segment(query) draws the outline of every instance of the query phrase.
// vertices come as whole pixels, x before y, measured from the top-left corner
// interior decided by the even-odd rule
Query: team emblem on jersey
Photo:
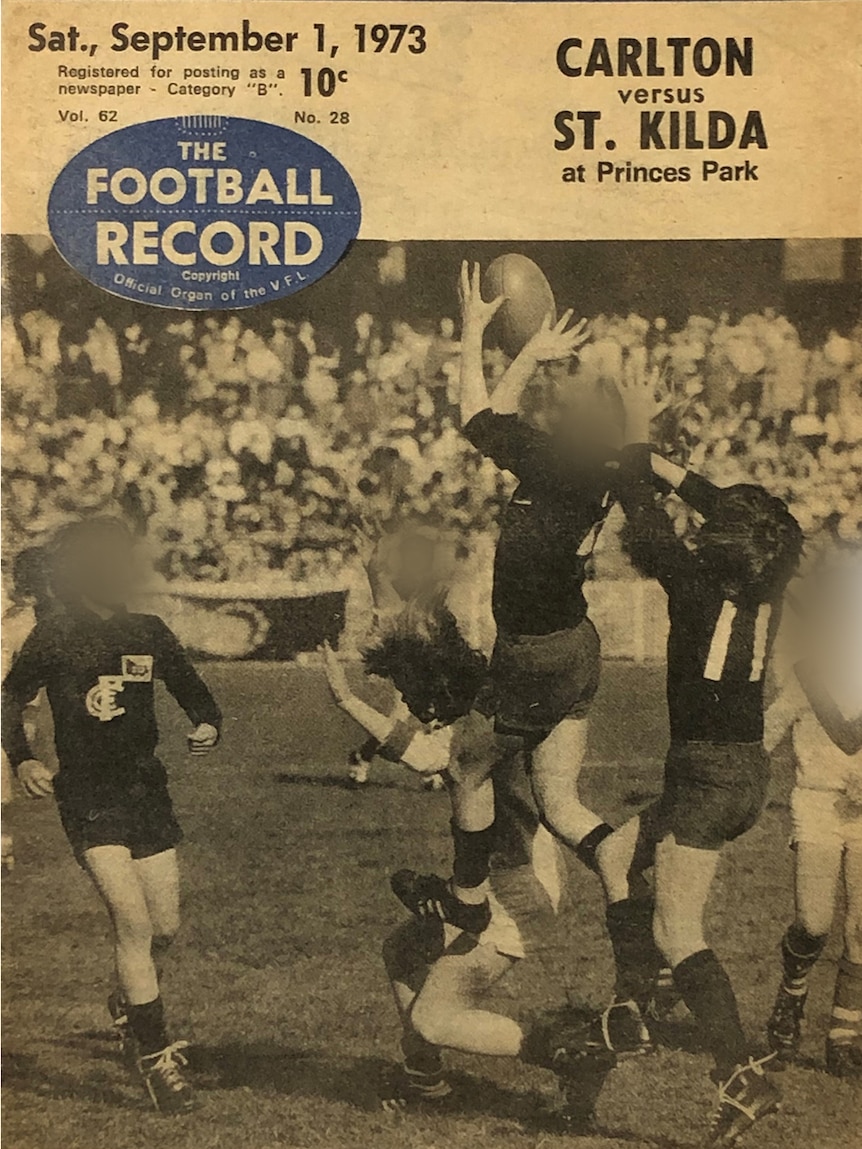
[[[97,684],[90,689],[86,697],[86,707],[89,714],[103,722],[107,722],[125,714],[125,709],[117,704],[117,695],[123,691],[125,686],[125,678],[121,675],[100,675]]]
[[[154,663],[153,656],[149,654],[124,654],[122,658],[122,676],[125,681],[136,682],[151,682],[153,678],[153,667]]]

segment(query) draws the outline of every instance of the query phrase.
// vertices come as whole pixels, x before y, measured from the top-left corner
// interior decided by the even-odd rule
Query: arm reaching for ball
[[[517,414],[522,391],[541,363],[569,359],[589,337],[587,321],[583,319],[569,329],[573,313],[570,309],[554,324],[552,313],[546,316],[539,329],[516,356],[495,389],[493,398],[489,399],[483,368],[483,340],[485,329],[508,297],[502,294],[486,303],[481,294],[481,270],[478,263],[473,263],[472,271],[467,261],[463,261],[459,281],[462,323],[461,395],[460,400],[462,427],[478,413],[489,408],[497,414]]]
[[[459,294],[462,322],[460,387],[460,410],[462,426],[466,426],[475,415],[491,406],[484,375],[483,352],[484,331],[506,298],[502,294],[490,303],[483,301],[481,293],[481,273],[479,264],[475,262],[471,271],[469,263],[462,261],[459,283]]]
[[[579,347],[589,338],[586,319],[582,319],[572,327],[568,328],[574,312],[570,309],[565,312],[557,323],[553,324],[553,315],[547,314],[539,330],[525,345],[506,371],[494,392],[491,403],[492,410],[499,414],[517,414],[523,389],[532,378],[541,363],[561,361],[571,358]]]

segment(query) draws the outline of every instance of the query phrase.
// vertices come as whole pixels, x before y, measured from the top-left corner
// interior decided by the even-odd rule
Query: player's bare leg
[[[837,975],[826,1057],[828,1070],[835,1075],[856,1080],[862,1079],[862,847],[857,843],[848,845],[844,857],[844,875],[846,899],[844,930],[844,948]]]
[[[720,852],[679,845],[672,834],[657,844],[655,866],[656,904],[655,931],[657,943],[674,968],[695,954],[707,948],[704,932],[704,911],[718,864]]]
[[[422,921],[425,932],[425,951],[430,960],[442,953],[444,941],[444,923],[448,922],[474,936],[480,935],[491,921],[489,863],[495,846],[495,802],[491,771],[495,758],[487,753],[459,755],[451,764],[446,776],[452,811],[451,826],[454,850],[453,876],[449,881],[435,874],[420,874],[411,870],[399,870],[391,879],[393,891],[405,907]]]
[[[173,1115],[187,1112],[194,1104],[192,1091],[182,1074],[184,1042],[171,1043],[168,1039],[157,971],[153,955],[154,924],[172,936],[178,925],[178,883],[175,851],[169,850],[144,861],[132,859],[129,849],[123,846],[107,845],[90,848],[84,854],[85,866],[110,915],[113,929],[117,975],[129,1029],[136,1045],[138,1071],[154,1105],[160,1112]]]
[[[478,1007],[480,998],[516,964],[516,959],[501,954],[489,946],[475,945],[468,953],[459,953],[456,941],[450,951],[432,965],[421,991],[414,1004],[411,1014],[412,1027],[425,1040],[435,1046],[486,1055],[516,1057],[521,1052],[525,1032],[513,1018]]]
[[[704,937],[704,912],[718,863],[719,851],[680,845],[672,833],[657,844],[655,869],[656,895],[655,939],[674,970],[674,981],[699,1027],[705,1045],[714,1058],[716,1076],[719,1082],[718,1105],[707,1140],[710,1146],[732,1145],[752,1124],[778,1109],[780,1093],[764,1073],[764,1063],[751,1059],[730,980]]]
[[[549,827],[591,868],[598,872],[607,893],[621,889],[627,881],[627,870],[614,865],[614,857],[604,862],[597,848],[612,829],[581,801],[578,788],[580,773],[586,756],[589,722],[586,717],[569,717],[563,719],[534,750],[532,756],[532,784],[537,803]]]
[[[136,865],[127,846],[107,845],[86,850],[83,860],[91,879],[106,905],[113,926],[115,957],[118,983],[128,1005],[138,1005],[153,1001],[159,995],[158,980],[152,953],[152,926],[148,904]]]
[[[180,928],[180,883],[177,850],[170,849],[149,857],[132,860],[148,909],[152,933],[152,949],[155,961],[169,947]]]
[[[384,1100],[384,1108],[394,1108],[414,1101],[439,1102],[449,1096],[452,1090],[445,1079],[441,1051],[445,1046],[473,1051],[461,1043],[470,1041],[469,1025],[455,1015],[466,1006],[468,1013],[488,1014],[472,1008],[477,994],[488,988],[511,968],[514,959],[502,957],[488,947],[475,947],[472,961],[459,951],[472,944],[462,934],[456,940],[449,955],[430,965],[423,956],[424,942],[419,923],[409,921],[386,940],[382,953],[402,1025],[403,1078]],[[480,1052],[517,1054],[522,1040],[520,1027],[509,1019],[489,1014],[483,1020],[485,1030],[495,1030],[493,1021],[488,1024],[488,1018],[499,1018],[507,1032],[506,1021],[517,1029],[517,1033],[504,1032],[502,1047],[498,1035],[492,1033],[494,1047]],[[429,983],[430,973],[442,964],[442,968]],[[431,1018],[436,1010],[441,1010],[441,1019]]]

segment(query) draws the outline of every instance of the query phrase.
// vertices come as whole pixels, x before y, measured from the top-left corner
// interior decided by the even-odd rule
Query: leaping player
[[[617,996],[622,1006],[626,999],[644,1000],[663,958],[672,968],[674,984],[697,1022],[704,1043],[715,1063],[719,1102],[706,1144],[731,1146],[748,1128],[777,1109],[781,1093],[763,1070],[769,1060],[755,1057],[741,1024],[735,995],[726,971],[704,936],[704,912],[723,847],[754,826],[766,801],[770,767],[764,748],[763,684],[778,625],[785,590],[796,569],[802,550],[802,532],[784,503],[758,486],[739,484],[723,490],[658,455],[649,447],[650,425],[656,410],[655,378],[631,378],[621,388],[632,446],[623,452],[618,493],[632,529],[631,554],[642,571],[658,579],[668,595],[667,696],[671,733],[662,798],[612,835],[611,845],[626,844],[635,871],[655,864],[655,912],[650,922],[631,898],[610,906],[616,925]],[[665,510],[656,503],[655,487],[674,490],[705,518],[691,550],[679,539]],[[604,1060],[614,1042],[614,1015],[626,1015],[612,1006],[596,1024],[593,1047]]]
[[[573,419],[562,419],[563,426],[540,431],[518,415],[522,392],[543,363],[568,361],[588,338],[585,320],[570,328],[571,310],[552,326],[550,316],[517,356],[489,397],[483,366],[483,333],[505,297],[486,302],[482,299],[479,266],[463,263],[461,271],[462,344],[460,411],[464,436],[481,452],[518,479],[518,486],[503,515],[495,558],[492,603],[498,634],[491,665],[498,731],[523,737],[531,757],[531,781],[544,823],[601,877],[607,891],[625,897],[627,875],[604,863],[601,846],[613,829],[583,804],[578,793],[578,779],[587,748],[588,714],[600,680],[600,639],[588,613],[583,588],[588,560],[611,503],[611,450],[572,431]]]

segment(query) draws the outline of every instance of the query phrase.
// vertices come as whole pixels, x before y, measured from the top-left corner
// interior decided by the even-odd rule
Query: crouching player
[[[440,602],[424,614],[415,601],[365,655],[367,669],[396,683],[412,717],[399,723],[356,696],[336,655],[324,647],[327,678],[337,704],[380,742],[386,754],[422,774],[443,773],[451,797],[454,861],[452,881],[403,869],[392,876],[393,891],[414,916],[385,943],[385,959],[404,1029],[402,1074],[391,1095],[383,1098],[386,1108],[415,1101],[440,1102],[452,1092],[443,1074],[441,1048],[518,1058],[554,1070],[564,1088],[566,1128],[575,1129],[591,1123],[594,1101],[608,1067],[599,1061],[567,1063],[571,1022],[564,1013],[526,1029],[512,1018],[482,1008],[481,997],[522,959],[543,948],[561,898],[562,865],[557,842],[541,823],[525,765],[522,740],[494,733],[485,659],[468,645],[444,605]]]
[[[442,909],[440,919],[429,915],[424,924],[429,949],[438,948],[443,936],[443,916],[469,932],[482,932],[490,917],[487,877],[494,832],[494,799],[488,771],[494,759],[488,742],[494,738],[483,715],[480,696],[487,681],[487,660],[466,642],[442,596],[434,595],[429,600],[415,599],[387,622],[377,644],[363,654],[367,671],[392,682],[400,694],[401,707],[385,715],[356,695],[335,652],[324,645],[324,664],[330,689],[337,704],[375,739],[381,756],[403,763],[426,778],[444,772],[452,806],[454,869],[451,883],[432,875],[419,877],[396,891],[413,909],[429,903]]]
[[[826,1070],[838,1077],[862,1079],[862,554],[857,551],[838,555],[812,582],[812,592],[804,597],[802,654],[766,715],[766,748],[771,751],[789,730],[796,759],[796,781],[791,800],[795,870],[796,916],[782,939],[783,976],[768,1025],[769,1042],[780,1064],[792,1061],[798,1053],[810,973],[823,951],[830,932],[838,887],[842,877],[846,894],[843,927],[844,947],[835,983],[831,1022],[826,1043]]]
[[[173,812],[164,767],[155,755],[158,738],[154,700],[154,680],[161,679],[195,725],[188,742],[192,753],[203,753],[217,744],[221,719],[219,709],[170,629],[156,616],[127,612],[125,604],[133,583],[133,539],[119,520],[103,518],[80,522],[64,529],[55,554],[55,590],[63,609],[38,622],[18,654],[3,684],[3,745],[28,797],[55,796],[64,828],[78,862],[88,874],[107,907],[113,930],[117,983],[108,1005],[153,1105],[162,1114],[181,1114],[193,1106],[193,1091],[182,1073],[184,1043],[168,1040],[156,962],[179,927],[179,888],[176,849],[182,833]],[[45,686],[54,721],[59,771],[56,776],[32,756],[22,720],[25,706]]]
[[[609,849],[626,842],[636,870],[654,863],[655,909],[651,927],[632,900],[610,906],[616,928],[617,992],[637,999],[651,985],[662,956],[672,969],[675,986],[697,1022],[704,1044],[715,1060],[719,1102],[707,1144],[730,1145],[751,1125],[777,1108],[779,1091],[764,1073],[764,1062],[753,1059],[729,978],[704,935],[704,913],[722,848],[755,825],[765,802],[770,770],[763,744],[763,680],[778,624],[784,592],[803,550],[801,530],[783,502],[757,486],[737,485],[723,490],[653,453],[648,445],[650,422],[655,412],[654,379],[631,379],[622,389],[631,445],[623,453],[618,492],[632,531],[632,554],[640,569],[658,579],[667,593],[670,625],[667,653],[667,693],[671,735],[662,798],[609,839]],[[677,537],[668,515],[656,502],[654,482],[675,491],[705,518],[691,550]]]
[[[452,1093],[443,1062],[443,1050],[513,1058],[552,1070],[562,1090],[564,1104],[557,1116],[568,1133],[586,1133],[594,1124],[594,1105],[610,1065],[598,1058],[588,1061],[569,1058],[571,1021],[566,1011],[551,1009],[545,1017],[529,1024],[489,1009],[483,999],[494,986],[524,960],[538,963],[551,938],[566,871],[558,842],[542,823],[527,773],[521,740],[507,737],[491,763],[496,816],[489,885],[491,914],[487,927],[479,935],[462,932],[447,922],[440,952],[429,954],[423,940],[422,921],[414,918],[395,930],[384,945],[384,958],[402,1027],[401,1047],[403,1058],[399,1079],[383,1103],[388,1108],[417,1102],[441,1103]]]

